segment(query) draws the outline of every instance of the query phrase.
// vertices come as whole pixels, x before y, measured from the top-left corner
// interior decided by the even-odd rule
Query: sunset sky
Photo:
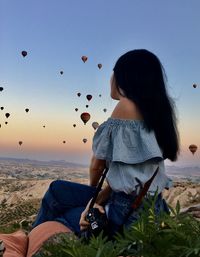
[[[0,107],[4,107],[4,110],[0,110],[0,157],[9,157],[26,158],[42,160],[63,160],[88,164],[92,155],[91,147],[94,130],[91,125],[94,121],[101,123],[109,117],[116,103],[110,97],[110,87],[109,83],[113,67],[118,57],[127,51],[134,49],[145,48],[155,53],[161,61],[167,73],[169,92],[176,102],[181,143],[181,154],[179,160],[175,163],[166,162],[171,165],[192,166],[200,165],[200,46],[200,13],[200,0],[170,0],[166,1],[154,0],[49,0],[0,0],[0,87],[5,88],[0,94]],[[79,117],[82,112],[88,112],[92,115],[90,120],[85,126]],[[199,148],[194,156],[188,149],[189,144],[196,144]],[[84,63],[80,58],[84,55],[88,56],[88,61]],[[93,98],[89,102],[86,98],[86,94],[92,94]],[[28,54],[24,59],[21,54],[24,49]],[[89,139],[85,145],[82,141],[83,137]],[[98,69],[97,63],[102,63],[102,69]],[[6,112],[11,113],[9,118],[4,117]],[[25,113],[25,108],[30,108],[29,112]],[[197,88],[193,88],[193,83],[197,84]],[[18,141],[24,141],[20,147]],[[82,97],[76,96],[79,91]],[[73,109],[79,108],[78,113]],[[60,71],[65,72],[61,76]],[[74,129],[73,124],[78,125]],[[107,112],[102,111],[106,108]]]

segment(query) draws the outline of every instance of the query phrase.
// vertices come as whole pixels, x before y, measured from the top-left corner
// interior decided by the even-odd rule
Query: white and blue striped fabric
[[[137,189],[139,185],[138,181],[143,184],[150,179],[159,164],[159,170],[149,189],[149,193],[153,193],[157,190],[159,194],[164,188],[168,188],[172,186],[172,181],[165,173],[164,158],[163,160],[162,152],[157,142],[154,132],[146,129],[144,121],[140,120],[129,120],[112,118],[108,118],[108,120],[101,124],[95,134],[93,139],[93,143],[92,147],[94,155],[98,159],[106,160],[109,166],[109,170],[107,174],[107,180],[109,184],[114,191],[121,191],[129,194]]]

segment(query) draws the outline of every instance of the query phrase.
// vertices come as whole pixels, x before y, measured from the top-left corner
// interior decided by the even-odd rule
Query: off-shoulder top
[[[107,175],[107,180],[111,188],[115,191],[122,191],[128,194],[136,190],[141,183],[143,184],[150,179],[158,166],[159,166],[159,170],[149,189],[149,193],[154,193],[157,189],[159,194],[164,188],[168,188],[172,186],[172,181],[165,173],[164,159],[163,158],[162,152],[157,142],[154,131],[148,131],[143,120],[128,120],[124,119],[108,118],[109,119],[100,125],[93,138],[93,143],[92,147],[94,155],[97,159],[107,160],[109,168]]]

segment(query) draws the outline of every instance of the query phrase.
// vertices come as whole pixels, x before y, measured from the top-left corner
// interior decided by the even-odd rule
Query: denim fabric
[[[41,206],[38,214],[34,223],[33,224],[33,228],[42,223],[46,221],[58,221],[62,223],[76,233],[80,232],[79,222],[81,214],[85,208],[89,200],[92,198],[96,188],[94,187],[72,182],[60,180],[56,180],[51,183],[49,187],[42,200]]]
[[[135,193],[131,194],[128,195],[123,192],[112,192],[111,197],[108,203],[107,202],[108,208],[108,221],[109,219],[108,230],[109,236],[111,237],[122,228],[123,225],[127,228],[132,224],[138,220],[139,216],[139,212],[144,208],[143,203],[138,207],[138,209],[132,211],[130,215],[128,215],[131,209],[131,205],[133,204],[135,197],[136,199],[136,195]],[[155,214],[157,215],[162,211],[168,213],[169,213],[169,210],[167,205],[165,201],[162,197],[162,196],[161,192],[157,197],[155,204]],[[151,201],[151,196],[147,196],[145,200],[148,202]]]
[[[93,196],[95,191],[95,187],[93,187],[68,181],[56,180],[50,184],[49,188],[43,197],[41,207],[34,223],[33,228],[42,223],[46,221],[58,221],[65,225],[77,234],[79,234],[80,230],[79,223],[81,214],[85,208],[88,202]],[[133,213],[128,220],[125,220],[126,216],[130,209],[131,204],[136,196],[132,194],[128,195],[123,192],[112,192],[112,193],[106,205],[108,210],[108,218],[109,222],[108,226],[109,230],[109,235],[112,237],[119,228],[124,222],[126,226],[128,226],[138,219],[138,210]],[[164,209],[161,194],[160,194],[158,199],[156,205],[157,212]]]
[[[159,171],[154,180],[149,190],[153,195],[158,189],[158,193],[162,192],[164,188],[168,188],[172,186],[172,181],[165,173],[165,167],[162,152],[157,142],[154,131],[149,131],[146,129],[144,121],[140,120],[129,120],[110,118],[100,125],[95,134],[93,140],[93,145],[92,147],[94,155],[97,159],[101,159],[106,160],[109,166],[109,170],[107,176],[107,180],[109,184],[114,191],[122,191],[129,194],[138,187],[138,179],[143,184],[152,177],[152,176],[158,165],[159,167]]]

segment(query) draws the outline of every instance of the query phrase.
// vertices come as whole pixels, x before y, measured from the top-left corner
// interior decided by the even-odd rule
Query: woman
[[[164,70],[158,58],[152,53],[146,50],[141,49],[128,52],[119,58],[114,67],[111,79],[111,98],[119,101],[114,110],[110,118],[102,124],[99,127],[93,138],[93,155],[90,167],[90,186],[59,180],[52,182],[42,201],[42,205],[34,225],[34,227],[47,220],[56,220],[61,222],[78,234],[83,230],[87,229],[88,225],[86,218],[90,201],[95,191],[95,188],[106,166],[109,167],[106,180],[107,184],[99,194],[95,206],[102,213],[106,212],[109,221],[108,225],[110,235],[113,236],[123,224],[128,226],[138,218],[138,210],[132,212],[128,219],[127,217],[131,204],[138,193],[138,188],[151,178],[157,168],[158,172],[151,185],[148,192],[150,194],[158,193],[158,197],[156,201],[156,212],[167,211],[166,203],[162,198],[162,192],[164,188],[170,187],[171,180],[165,174],[164,160],[168,158],[172,161],[175,161],[179,152],[179,142],[173,103],[166,91]]]

